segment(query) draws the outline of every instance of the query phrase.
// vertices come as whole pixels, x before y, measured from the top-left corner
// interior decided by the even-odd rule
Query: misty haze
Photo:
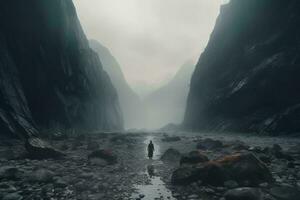
[[[179,0],[168,0],[164,1],[156,0],[149,1],[131,0],[127,1],[117,0],[112,1],[94,0],[88,1],[74,0],[81,23],[88,37],[93,39],[92,48],[98,52],[100,58],[114,85],[118,92],[126,129],[142,128],[157,130],[169,124],[180,124],[183,120],[187,96],[192,72],[199,56],[204,49],[211,33],[221,4],[225,1],[218,0],[214,1],[196,0],[185,1]],[[108,49],[109,53],[99,51],[100,45]],[[94,47],[97,41],[98,47]]]
[[[7,200],[164,200],[298,200],[300,195],[300,96],[298,92],[300,84],[300,3],[296,0],[43,0],[19,1],[19,0],[0,1],[0,199]]]

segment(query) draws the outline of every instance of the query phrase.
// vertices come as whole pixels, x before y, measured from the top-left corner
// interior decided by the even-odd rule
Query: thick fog
[[[146,93],[170,80],[176,73],[180,66],[188,60],[193,59],[195,62],[206,45],[218,14],[220,5],[225,2],[222,0],[123,0],[74,0],[80,19],[85,31],[89,38],[96,39],[111,50],[112,54],[117,58],[128,81],[132,87],[142,94]]]
[[[104,69],[108,72],[118,92],[126,128],[138,128],[157,129],[169,123],[179,124],[183,120],[191,75],[199,57],[206,45],[213,28],[221,6],[225,1],[219,0],[125,0],[74,0],[75,5],[82,25],[89,39],[95,39],[104,47],[108,48],[109,52],[99,55],[104,65]],[[126,80],[134,92],[127,87]],[[132,93],[136,92],[142,100]],[[121,76],[123,71],[125,81]],[[183,65],[188,62],[194,64]]]

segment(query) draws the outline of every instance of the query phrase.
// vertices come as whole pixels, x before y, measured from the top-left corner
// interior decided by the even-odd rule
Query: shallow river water
[[[163,162],[159,160],[160,156],[161,156],[160,147],[155,141],[153,137],[152,136],[148,136],[144,142],[145,146],[144,154],[147,160],[147,146],[152,139],[152,141],[155,147],[154,155],[152,160],[149,160],[149,165],[148,163],[145,167],[145,171],[141,172],[144,173],[149,178],[150,182],[150,184],[144,185],[136,185],[137,193],[133,195],[134,200],[135,199],[140,198],[144,200],[152,200],[161,199],[176,200],[172,195],[171,191],[167,188],[166,188],[165,184],[161,179],[160,177],[156,175],[156,167],[163,164]]]

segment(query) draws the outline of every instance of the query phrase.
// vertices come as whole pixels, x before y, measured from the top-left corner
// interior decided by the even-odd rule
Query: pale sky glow
[[[73,0],[75,4],[82,25],[88,37],[92,39],[96,39],[109,49],[119,62],[127,80],[133,87],[141,82],[146,84],[159,85],[170,79],[174,75],[181,65],[188,60],[192,59],[196,62],[206,45],[215,23],[216,18],[223,0]]]

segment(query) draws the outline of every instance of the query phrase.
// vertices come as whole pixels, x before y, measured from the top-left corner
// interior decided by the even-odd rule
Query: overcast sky
[[[116,57],[120,64],[127,80],[134,87],[138,84],[151,84],[154,86],[160,85],[168,80],[174,75],[181,65],[188,60],[192,59],[196,62],[207,43],[210,34],[214,26],[216,18],[219,13],[220,6],[225,0],[74,0],[81,23],[89,39],[95,39],[111,50],[112,54]]]

